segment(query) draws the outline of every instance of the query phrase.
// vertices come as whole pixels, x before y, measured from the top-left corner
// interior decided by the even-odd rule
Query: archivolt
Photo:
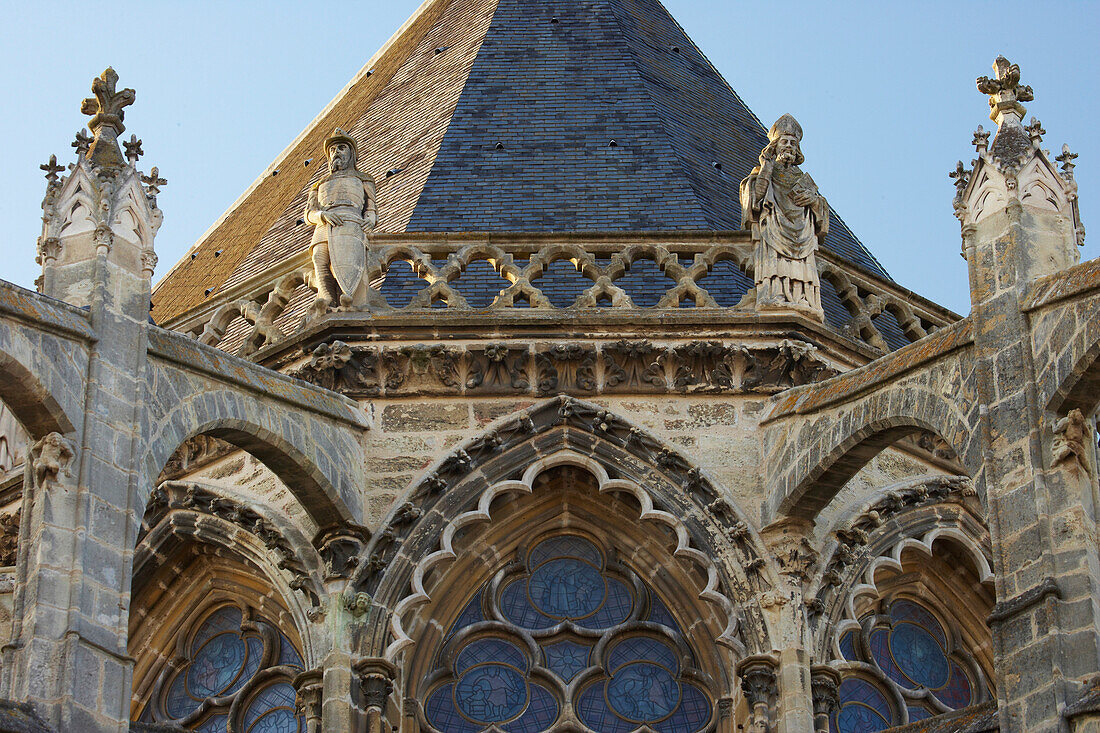
[[[877,597],[881,594],[875,577],[881,569],[891,569],[902,573],[902,555],[912,549],[931,559],[936,541],[949,540],[964,550],[980,583],[993,584],[988,532],[979,518],[978,508],[968,478],[942,477],[927,477],[885,490],[842,528],[837,530],[821,574],[816,579],[811,591],[811,608],[818,613],[815,629],[815,644],[819,658],[830,658],[828,645],[846,630],[858,626],[857,603],[861,597]],[[895,515],[883,515],[875,506],[882,507],[883,497],[898,505]],[[864,532],[859,526],[870,516],[880,524],[874,529]],[[829,618],[832,623],[819,623],[822,618]]]
[[[768,648],[764,618],[747,601],[775,575],[760,540],[738,509],[723,497],[730,496],[681,455],[641,429],[596,406],[562,396],[503,421],[442,459],[393,511],[366,551],[369,557],[354,587],[372,592],[375,602],[393,610],[385,655],[391,660],[412,642],[404,626],[407,614],[430,600],[424,585],[425,576],[456,559],[452,540],[462,528],[493,521],[489,510],[495,498],[508,494],[531,494],[536,476],[557,466],[572,465],[593,475],[601,495],[618,491],[634,497],[640,507],[640,520],[665,526],[677,539],[673,555],[699,569],[707,580],[698,597],[715,606],[727,621],[718,641],[741,653],[747,645],[753,653]]]

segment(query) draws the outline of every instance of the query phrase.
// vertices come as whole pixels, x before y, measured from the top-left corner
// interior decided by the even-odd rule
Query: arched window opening
[[[840,690],[840,707],[831,718],[832,733],[872,733],[983,703],[993,695],[986,672],[990,667],[990,634],[983,620],[993,604],[988,591],[980,585],[960,551],[941,541],[935,557],[909,558],[900,572],[878,581],[879,595],[875,599],[861,598],[858,624],[844,623],[835,644],[843,661],[844,678]]]
[[[302,657],[291,640],[255,609],[238,604],[220,604],[202,611],[181,638],[174,657],[160,673],[154,693],[139,718],[143,722],[170,722],[201,733],[224,733],[229,730],[251,733],[297,733],[305,728],[295,709],[295,692],[291,684],[292,678],[303,670]]]
[[[513,733],[535,733],[555,729],[564,719],[578,722],[581,730],[603,733],[628,733],[645,726],[661,733],[691,733],[708,729],[714,717],[713,683],[698,668],[697,658],[665,601],[640,575],[592,537],[560,529],[523,547],[484,584],[476,589],[445,633],[435,654],[433,668],[421,686],[423,716],[428,730],[444,733],[476,733],[494,725]]]
[[[129,629],[129,651],[135,660],[131,720],[149,723],[166,724],[201,733],[304,733],[306,725],[295,709],[294,678],[306,669],[303,641],[297,630],[296,617],[258,567],[220,546],[173,536],[155,547],[159,561],[153,572],[135,574]]]

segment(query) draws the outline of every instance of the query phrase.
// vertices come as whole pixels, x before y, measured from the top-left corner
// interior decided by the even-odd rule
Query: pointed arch
[[[923,374],[929,385],[915,384],[893,387],[809,416],[794,429],[785,421],[769,425],[769,441],[775,441],[778,453],[770,457],[771,470],[781,472],[771,481],[775,487],[767,503],[767,519],[791,516],[813,520],[856,473],[881,452],[906,436],[922,432],[934,434],[950,446],[968,474],[975,475],[980,465],[980,457],[975,455],[973,430],[966,417],[959,414],[959,407],[939,394],[942,375]],[[958,367],[952,364],[949,374],[954,374]]]
[[[326,527],[343,522],[357,521],[357,494],[359,489],[354,476],[344,475],[320,449],[319,442],[329,443],[335,449],[358,452],[358,443],[334,444],[336,438],[305,416],[292,414],[236,390],[201,391],[187,396],[167,414],[158,418],[155,430],[146,442],[143,463],[145,471],[143,486],[145,494],[138,499],[144,502],[170,457],[180,445],[193,436],[204,434],[220,438],[256,457],[288,486],[319,527]]]
[[[400,617],[431,599],[425,580],[455,560],[454,539],[463,528],[492,524],[497,499],[535,494],[537,477],[556,467],[572,466],[592,476],[598,495],[623,494],[638,508],[635,521],[667,532],[671,554],[705,579],[696,593],[725,615],[722,641],[735,648],[767,649],[769,634],[759,608],[750,602],[755,586],[770,585],[776,576],[761,542],[744,515],[729,499],[730,494],[676,450],[626,420],[598,406],[565,396],[554,398],[496,423],[440,460],[398,501],[367,549],[368,558],[355,582],[356,589],[370,593],[375,602],[394,612],[387,643],[369,653],[394,657],[410,642]]]

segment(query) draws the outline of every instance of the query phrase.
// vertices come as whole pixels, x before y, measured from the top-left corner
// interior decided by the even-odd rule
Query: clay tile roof
[[[310,184],[324,173],[322,140],[337,126],[349,131],[360,145],[360,167],[378,181],[381,232],[732,230],[740,228],[739,182],[751,169],[767,139],[764,127],[657,0],[437,0],[426,3],[367,67],[301,135],[258,182],[226,214],[156,288],[154,316],[161,324],[217,295],[219,290],[255,276],[309,247],[310,228],[299,223]],[[875,274],[889,276],[835,213],[826,247]]]

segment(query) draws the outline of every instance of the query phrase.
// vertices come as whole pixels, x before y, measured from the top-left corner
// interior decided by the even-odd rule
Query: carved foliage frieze
[[[523,394],[543,396],[561,393],[584,395],[603,393],[769,393],[822,380],[837,374],[813,345],[794,339],[770,345],[729,344],[717,341],[697,341],[675,344],[620,340],[616,342],[538,344],[491,343],[462,346],[426,345],[387,347],[348,344],[340,341],[320,344],[309,353],[306,361],[290,373],[294,376],[353,397],[428,394],[455,395]]]

